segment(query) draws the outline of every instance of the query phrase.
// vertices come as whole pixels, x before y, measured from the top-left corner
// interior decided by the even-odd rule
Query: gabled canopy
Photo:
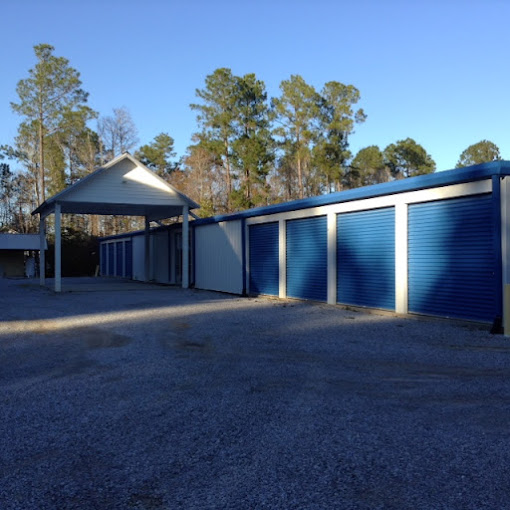
[[[86,177],[47,200],[31,213],[40,215],[39,235],[41,250],[41,264],[40,284],[45,285],[45,263],[43,246],[45,242],[45,218],[51,214],[55,214],[55,292],[61,292],[61,213],[110,215],[145,216],[145,280],[149,281],[150,264],[149,222],[182,215],[182,286],[187,289],[189,281],[189,227],[188,218],[189,210],[200,206],[171,186],[128,153],[124,153]]]
[[[31,213],[38,214],[43,218],[54,212],[56,203],[60,204],[62,213],[144,216],[151,221],[182,215],[183,205],[191,209],[199,208],[199,205],[173,187],[133,157],[128,153],[124,153],[89,175],[47,200]]]

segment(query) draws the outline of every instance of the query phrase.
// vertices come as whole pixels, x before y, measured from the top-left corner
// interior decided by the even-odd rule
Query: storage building
[[[510,162],[493,162],[481,165],[447,171],[219,216],[192,221],[191,280],[196,288],[240,294],[261,294],[388,310],[400,313],[412,313],[493,322],[502,316],[503,284],[509,282],[510,241],[508,220],[510,195]],[[153,232],[153,280],[165,264],[170,268],[178,255],[169,232]],[[107,244],[130,241],[110,238],[101,243],[102,267],[106,267],[105,257],[114,262],[118,255]],[[131,237],[134,275],[135,238]]]
[[[36,234],[20,234],[0,233],[0,278],[5,277],[10,277],[35,276],[35,264],[40,248],[39,236]],[[45,243],[42,250],[47,250],[47,243]]]
[[[102,276],[119,277],[142,281],[148,280],[161,283],[181,285],[182,281],[182,223],[178,223],[168,226],[162,226],[150,229],[149,242],[149,277],[145,278],[145,231],[139,231],[105,237],[100,240],[100,272]]]

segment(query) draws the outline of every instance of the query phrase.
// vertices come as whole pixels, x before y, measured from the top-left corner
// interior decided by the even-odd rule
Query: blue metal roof
[[[201,225],[206,224],[285,212],[322,206],[337,203],[359,200],[400,193],[488,179],[493,176],[510,176],[510,161],[495,161],[488,163],[450,170],[373,185],[327,194],[319,196],[245,210],[240,212],[216,216],[195,220],[191,225]]]

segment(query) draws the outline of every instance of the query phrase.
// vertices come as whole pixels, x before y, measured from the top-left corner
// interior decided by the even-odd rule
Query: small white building
[[[18,234],[0,233],[0,278],[7,277],[35,276],[35,260],[41,248],[38,234]],[[46,242],[43,246],[43,250],[47,250]]]

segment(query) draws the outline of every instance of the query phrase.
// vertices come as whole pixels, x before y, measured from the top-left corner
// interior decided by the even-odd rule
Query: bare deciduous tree
[[[101,164],[121,154],[134,148],[138,141],[137,130],[129,112],[125,107],[113,108],[113,116],[101,117],[98,122],[98,132],[100,140]]]

